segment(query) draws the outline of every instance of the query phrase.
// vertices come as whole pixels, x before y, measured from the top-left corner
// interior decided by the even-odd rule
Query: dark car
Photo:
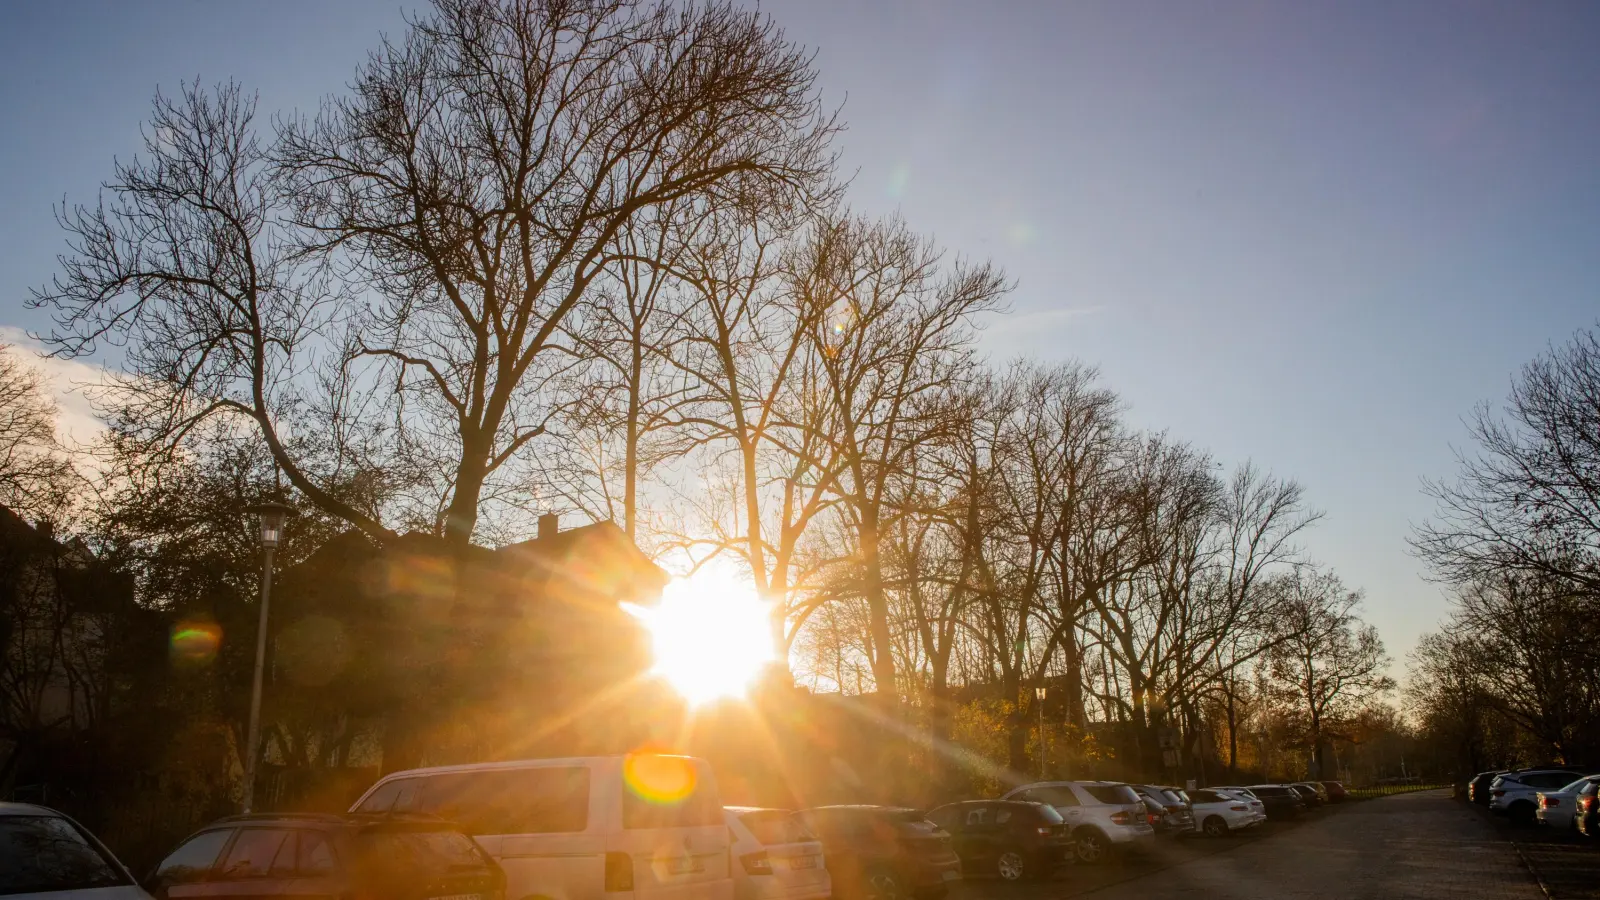
[[[1590,780],[1579,792],[1575,798],[1573,826],[1581,834],[1591,838],[1600,836],[1600,780]]]
[[[1295,781],[1291,787],[1304,793],[1311,791],[1306,797],[1306,806],[1313,807],[1328,806],[1328,788],[1323,788],[1322,781]]]
[[[191,836],[162,861],[144,883],[156,900],[186,900],[190,898],[267,898],[350,897],[401,900],[470,896],[484,900],[503,900],[505,880],[500,867],[454,824],[433,817],[409,816],[256,814],[222,819]]]
[[[1189,834],[1194,831],[1194,818],[1192,808],[1181,788],[1134,784],[1133,788],[1141,795],[1156,817],[1151,823],[1158,835],[1171,837]]]
[[[1306,810],[1305,801],[1300,793],[1285,785],[1257,785],[1250,788],[1251,792],[1264,804],[1268,820],[1293,819]]]
[[[138,897],[133,877],[104,845],[72,819],[53,809],[32,804],[0,802],[0,895],[30,895],[37,897],[53,894],[71,898],[96,897]]]
[[[1072,848],[1068,827],[1062,817],[1053,807],[1040,803],[1009,801],[968,801],[944,805],[930,811],[926,817],[949,833],[965,874],[982,872],[993,873],[1008,881],[1047,877],[1064,863]]]
[[[1493,770],[1477,774],[1468,784],[1468,798],[1470,802],[1488,806],[1491,797],[1490,786],[1493,780],[1508,770]]]
[[[1322,781],[1320,783],[1327,792],[1327,800],[1331,803],[1341,803],[1348,799],[1349,795],[1347,790],[1339,781]]]
[[[950,883],[960,880],[961,866],[950,835],[918,810],[896,807],[856,805],[819,807],[800,812],[800,818],[823,844],[825,862],[836,896],[858,900],[885,900],[910,894],[926,898],[943,897]]]
[[[1286,786],[1300,795],[1307,809],[1313,809],[1323,805],[1323,799],[1316,789],[1305,783],[1291,783]]]

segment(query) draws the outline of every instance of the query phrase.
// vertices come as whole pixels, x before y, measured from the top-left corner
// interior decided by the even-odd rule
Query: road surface
[[[1134,862],[1101,871],[1070,868],[1048,884],[1007,885],[993,880],[974,880],[962,885],[952,900],[984,898],[1023,900],[1082,896],[1103,900],[1211,900],[1329,900],[1353,898],[1504,898],[1508,900],[1544,900],[1544,894],[1513,848],[1479,812],[1449,798],[1443,791],[1429,791],[1341,805],[1316,814],[1312,821],[1281,829],[1255,841],[1184,841],[1182,849],[1144,863]]]

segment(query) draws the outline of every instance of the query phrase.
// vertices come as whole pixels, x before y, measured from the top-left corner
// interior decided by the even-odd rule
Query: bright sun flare
[[[766,606],[757,599],[754,588],[727,567],[706,566],[687,578],[674,579],[664,590],[660,603],[654,607],[629,606],[627,610],[643,622],[652,636],[654,673],[664,679],[691,704],[701,704],[723,697],[741,697],[773,657]]]

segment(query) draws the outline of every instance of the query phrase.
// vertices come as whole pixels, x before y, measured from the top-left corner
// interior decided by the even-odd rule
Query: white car
[[[28,804],[0,802],[0,894],[11,900],[150,900],[124,866],[92,835],[67,816],[49,808]]]
[[[1541,791],[1537,795],[1537,823],[1561,831],[1569,831],[1574,829],[1574,816],[1578,795],[1589,782],[1600,782],[1600,776],[1584,776],[1556,790]]]
[[[825,865],[822,844],[790,810],[745,807],[725,807],[725,816],[730,832],[736,900],[825,900],[833,894],[831,880]]]
[[[1191,802],[1194,816],[1194,830],[1210,837],[1222,837],[1234,831],[1250,828],[1260,824],[1266,817],[1263,804],[1226,791],[1211,789],[1198,789],[1187,792]]]
[[[1002,800],[1040,803],[1055,808],[1070,829],[1069,836],[1074,844],[1078,860],[1083,863],[1095,864],[1105,861],[1115,849],[1149,846],[1154,842],[1154,829],[1150,822],[1145,805],[1139,794],[1126,783],[1094,781],[1066,782],[1068,781],[1034,783],[1014,789],[1003,796]]]
[[[351,813],[424,813],[454,820],[503,868],[508,900],[531,897],[586,898],[621,892],[634,900],[731,900],[733,891],[728,848],[730,837],[713,771],[703,759],[662,754],[640,754],[623,757],[592,757],[484,763],[410,770],[385,776],[356,802]]]
[[[1508,815],[1515,821],[1531,823],[1536,821],[1538,805],[1538,793],[1543,790],[1558,790],[1578,778],[1593,773],[1565,768],[1537,768],[1511,771],[1498,776],[1491,782],[1490,789],[1489,810],[1494,813]]]

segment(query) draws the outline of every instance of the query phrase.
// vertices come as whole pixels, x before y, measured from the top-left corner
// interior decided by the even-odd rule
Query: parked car
[[[1467,795],[1470,802],[1486,806],[1490,803],[1490,786],[1493,780],[1508,770],[1492,770],[1479,773],[1472,778],[1468,783]]]
[[[1538,792],[1536,796],[1536,824],[1564,832],[1575,829],[1574,815],[1578,798],[1585,785],[1592,781],[1600,781],[1600,776],[1584,776],[1558,789]]]
[[[1322,795],[1308,783],[1291,783],[1286,785],[1301,795],[1307,809],[1314,809],[1324,805],[1324,800]]]
[[[1340,803],[1347,800],[1349,796],[1348,792],[1341,782],[1335,781],[1323,781],[1319,783],[1326,789],[1328,803]]]
[[[798,814],[808,829],[820,839],[836,897],[858,900],[892,900],[910,895],[925,898],[943,897],[950,884],[961,879],[961,863],[950,835],[917,810],[897,807],[857,805],[817,807]]]
[[[1246,788],[1236,788],[1219,787],[1208,789],[1222,794],[1230,798],[1242,801],[1264,821],[1266,818],[1266,811],[1264,803]]]
[[[1307,781],[1294,783],[1310,789],[1315,793],[1317,805],[1326,805],[1330,802],[1330,796],[1327,788],[1321,781]]]
[[[726,806],[724,815],[730,831],[733,874],[736,900],[825,900],[832,895],[831,879],[825,865],[823,846],[791,810]]]
[[[1052,807],[1065,819],[1078,861],[1089,864],[1105,862],[1115,851],[1147,846],[1154,842],[1155,831],[1148,821],[1146,809],[1137,792],[1126,783],[1095,781],[1031,783],[1008,792],[1000,799],[1043,803]]]
[[[1268,819],[1294,819],[1306,810],[1306,805],[1301,793],[1286,785],[1256,785],[1249,788],[1253,795],[1263,802]]]
[[[145,883],[158,900],[235,900],[239,898],[299,900],[310,897],[363,897],[408,900],[447,897],[475,897],[504,900],[506,882],[502,871],[483,849],[455,825],[435,817],[308,814],[256,814],[223,819],[190,836],[159,864]]]
[[[928,818],[951,835],[965,874],[992,873],[1007,881],[1047,877],[1066,861],[1072,846],[1065,821],[1054,808],[1040,803],[1008,801],[965,801],[942,806],[928,812]]]
[[[1256,808],[1242,796],[1211,789],[1199,789],[1186,793],[1191,803],[1192,829],[1209,837],[1223,837],[1234,831],[1254,827],[1267,818],[1264,808],[1257,800]]]
[[[31,804],[0,802],[0,895],[25,895],[53,900],[150,900],[131,874],[101,842],[71,818],[55,810]]]
[[[1133,784],[1132,786],[1148,801],[1154,804],[1157,820],[1152,823],[1158,834],[1177,836],[1192,833],[1195,829],[1194,817],[1188,800],[1181,789],[1161,786]]]
[[[1497,776],[1490,784],[1489,808],[1491,812],[1508,815],[1514,822],[1531,824],[1536,820],[1537,806],[1537,795],[1540,790],[1559,789],[1579,777],[1594,773],[1566,767],[1545,767],[1510,771]]]
[[[487,763],[400,771],[382,779],[354,804],[351,811],[377,814],[421,812],[456,821],[503,867],[511,900],[532,896],[587,897],[607,892],[633,892],[635,898],[692,896],[729,900],[733,892],[728,849],[730,837],[714,775],[705,760],[682,756],[642,754],[623,757],[592,757]]]
[[[1595,837],[1600,834],[1600,779],[1591,779],[1580,790],[1575,798],[1573,827],[1581,834],[1588,837]]]

